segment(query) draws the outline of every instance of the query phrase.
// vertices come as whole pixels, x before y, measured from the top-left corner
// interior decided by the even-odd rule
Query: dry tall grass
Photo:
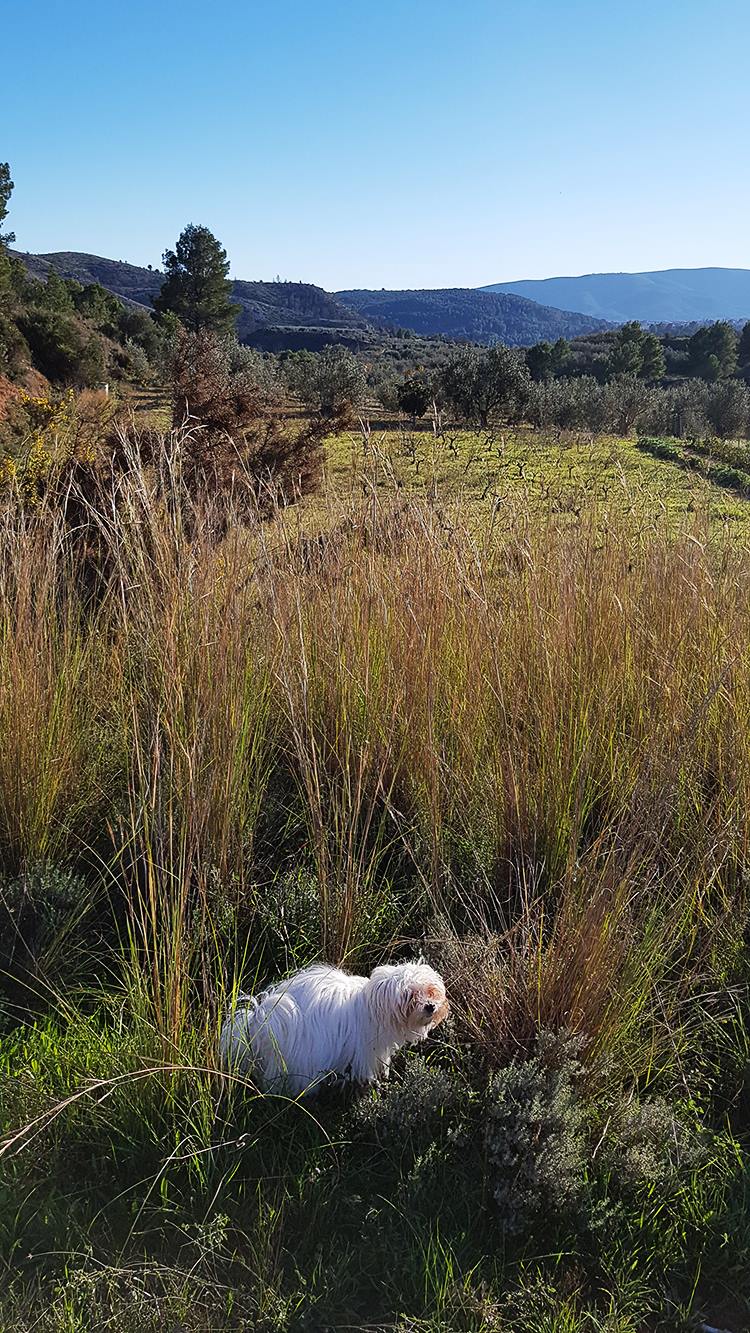
[[[745,909],[750,771],[749,556],[719,546],[701,531],[640,535],[626,519],[604,526],[594,516],[534,523],[521,511],[495,522],[485,539],[417,499],[332,509],[327,533],[313,543],[276,524],[217,523],[211,505],[157,485],[135,454],[110,495],[88,511],[107,550],[106,579],[92,599],[74,536],[51,495],[28,513],[9,496],[0,519],[0,852],[5,867],[102,861],[124,900],[135,965],[153,1023],[169,1048],[180,1044],[187,1020],[212,1011],[226,941],[217,924],[220,903],[231,902],[247,935],[238,946],[263,970],[259,947],[282,870],[306,864],[314,886],[320,950],[333,961],[364,964],[404,935],[421,935],[446,967],[462,1033],[494,1064],[544,1026],[571,1026],[639,1071],[678,1060],[708,957],[738,935]]]

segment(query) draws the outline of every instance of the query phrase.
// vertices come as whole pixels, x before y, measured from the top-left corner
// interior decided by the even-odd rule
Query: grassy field
[[[0,1329],[61,1333],[95,1330],[391,1330],[400,1333],[638,1333],[750,1327],[749,1064],[750,557],[742,465],[673,444],[499,433],[370,432],[366,427],[329,441],[324,491],[270,523],[219,525],[210,506],[157,492],[149,468],[132,467],[111,510],[88,512],[84,544],[51,503],[0,508],[0,1241]],[[423,1048],[401,1053],[389,1086],[355,1100],[333,1091],[311,1104],[266,1097],[218,1070],[217,1029],[238,985],[251,989],[321,956],[355,970],[423,954],[445,975],[453,1016]]]
[[[436,438],[430,430],[385,430],[376,428],[337,436],[328,443],[328,496],[359,492],[366,483],[380,490],[405,492],[460,508],[464,517],[497,520],[507,508],[521,507],[535,514],[569,515],[574,519],[594,513],[603,524],[620,515],[631,516],[643,531],[659,531],[666,516],[672,529],[687,526],[696,514],[715,531],[726,527],[732,537],[744,538],[748,516],[744,472],[732,478],[710,479],[709,459],[675,441],[668,443],[673,457],[655,456],[644,441],[584,436],[570,432],[536,432],[526,428],[477,432],[448,430]],[[748,455],[744,466],[750,469],[750,451],[744,443],[735,449]]]
[[[496,522],[503,511],[520,505],[535,514],[597,515],[605,524],[611,515],[633,517],[641,529],[659,531],[666,515],[672,530],[685,528],[698,516],[702,526],[744,542],[750,510],[745,502],[750,496],[750,446],[713,441],[708,448],[677,441],[643,441],[554,430],[535,431],[528,428],[490,429],[480,433],[447,426],[436,436],[426,420],[413,428],[384,425],[374,410],[361,426],[328,440],[324,503],[310,502],[294,514],[304,525],[325,528],[331,519],[331,505],[373,492],[418,495],[460,512],[462,521]],[[123,388],[123,406],[138,424],[157,430],[169,429],[169,403],[163,390]],[[734,475],[727,475],[729,461]]]

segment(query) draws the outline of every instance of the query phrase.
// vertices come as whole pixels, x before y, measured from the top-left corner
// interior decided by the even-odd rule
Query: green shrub
[[[19,320],[19,327],[31,351],[35,365],[50,380],[83,387],[94,385],[101,381],[106,371],[106,346],[96,334],[90,334],[86,327],[75,315],[64,310],[33,308],[25,312]]]
[[[453,1128],[469,1107],[469,1094],[453,1073],[430,1064],[422,1055],[412,1055],[406,1062],[402,1077],[384,1085],[376,1092],[372,1092],[356,1106],[354,1114],[355,1124],[368,1127],[382,1144],[389,1146],[408,1144],[412,1147],[424,1147]]]
[[[512,1234],[526,1232],[539,1217],[553,1218],[573,1213],[579,1203],[585,1184],[588,1157],[586,1131],[590,1113],[579,1089],[584,1069],[578,1058],[582,1048],[582,1040],[563,1034],[541,1033],[536,1052],[529,1060],[515,1062],[493,1076],[489,1086],[485,1138],[491,1187],[505,1229]]]
[[[23,971],[34,965],[47,950],[69,938],[91,902],[92,892],[85,880],[70,869],[43,863],[28,869],[16,876],[0,876],[0,938],[3,942],[0,953],[3,968],[8,969],[13,963]]]
[[[602,1163],[611,1171],[614,1188],[621,1195],[638,1195],[656,1188],[662,1193],[675,1186],[700,1164],[706,1153],[706,1135],[678,1109],[661,1098],[642,1102],[634,1101],[625,1103],[613,1132],[605,1134],[602,1145]]]

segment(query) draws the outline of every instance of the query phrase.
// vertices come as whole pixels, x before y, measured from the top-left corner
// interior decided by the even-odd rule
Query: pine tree
[[[23,364],[28,357],[28,349],[16,321],[18,301],[15,285],[19,278],[20,261],[11,256],[9,248],[16,238],[12,232],[3,233],[2,225],[7,215],[10,197],[14,187],[8,163],[0,163],[0,373],[6,373]]]
[[[554,351],[553,346],[549,341],[543,340],[528,348],[525,354],[526,363],[533,380],[537,382],[545,382],[552,378],[554,371]]]
[[[663,378],[666,370],[666,363],[662,344],[659,338],[654,333],[649,333],[644,336],[641,346],[641,352],[642,362],[640,372],[642,378],[653,382]]]
[[[623,374],[640,374],[642,370],[643,360],[642,350],[645,333],[638,321],[630,321],[621,326],[614,338],[608,364],[608,370],[611,377]]]
[[[67,283],[56,271],[50,270],[47,276],[46,283],[40,286],[37,304],[45,308],[59,313],[72,314],[75,308],[72,296]]]
[[[559,337],[553,345],[552,350],[552,360],[553,370],[555,374],[560,374],[564,369],[571,357],[571,347],[570,342],[563,337]]]
[[[689,340],[690,365],[694,373],[705,379],[712,381],[732,376],[737,368],[738,337],[731,325],[725,321],[718,321],[711,325],[697,330]]]
[[[230,302],[231,284],[228,278],[229,262],[224,249],[208,228],[189,224],[180,235],[174,251],[167,250],[163,257],[166,276],[154,305],[159,314],[175,314],[190,331],[208,330],[217,333],[227,333],[233,330],[240,307]]]

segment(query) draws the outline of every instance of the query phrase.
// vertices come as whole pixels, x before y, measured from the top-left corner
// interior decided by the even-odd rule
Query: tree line
[[[737,375],[750,376],[750,320],[739,333],[727,320],[696,328],[690,334],[658,333],[643,328],[639,321],[629,321],[615,331],[586,335],[571,342],[560,338],[556,343],[540,342],[526,350],[526,362],[534,381],[547,381],[560,376],[591,375],[603,384],[623,374],[631,374],[651,384],[686,378],[699,378],[713,383]]]
[[[469,426],[485,427],[491,423],[510,424],[524,422],[542,429],[564,429],[628,435],[634,431],[688,437],[744,438],[750,435],[750,390],[743,379],[725,376],[715,379],[694,378],[672,383],[652,383],[632,366],[604,380],[588,374],[535,377],[529,366],[529,353],[497,346],[488,349],[468,346],[456,349],[440,369],[417,372],[405,377],[400,383],[381,386],[382,405],[416,421],[430,413],[435,417],[446,413]]]

